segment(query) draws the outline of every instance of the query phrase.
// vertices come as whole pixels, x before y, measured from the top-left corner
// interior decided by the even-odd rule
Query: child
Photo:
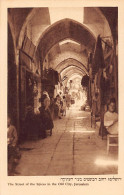
[[[17,150],[17,141],[18,139],[16,129],[11,123],[11,119],[12,118],[8,117],[7,122],[7,136],[8,152],[8,175],[10,175],[14,174],[14,168],[16,167],[14,167],[20,157],[20,156]]]
[[[7,130],[7,137],[8,145],[11,147],[15,147],[17,143],[18,138],[17,135],[16,129],[11,123],[11,119],[9,116],[7,120],[7,125],[8,129]]]
[[[115,111],[116,105],[115,99],[113,98],[111,98],[108,104],[108,111],[105,113],[104,118],[104,125],[106,128],[109,134],[118,134],[118,115]]]

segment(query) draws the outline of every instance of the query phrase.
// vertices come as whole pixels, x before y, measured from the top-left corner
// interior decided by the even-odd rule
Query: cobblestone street
[[[35,141],[30,141],[26,142],[20,146],[22,148],[22,156],[16,169],[17,175],[22,176],[27,176],[64,175],[88,175],[111,174],[116,174],[118,169],[116,164],[117,156],[117,151],[111,151],[107,156],[106,143],[106,139],[102,140],[98,135],[98,130],[91,128],[90,116],[90,112],[81,111],[76,107],[71,107],[70,110],[67,110],[67,114],[65,118],[54,120],[54,127],[52,136],[48,135],[46,139],[43,139]],[[30,150],[23,150],[25,148]]]

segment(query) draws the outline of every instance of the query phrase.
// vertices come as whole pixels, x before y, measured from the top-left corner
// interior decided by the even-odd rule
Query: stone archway
[[[82,24],[81,24],[78,22],[69,19],[66,19],[59,21],[52,25],[45,31],[44,32],[41,36],[39,40],[39,42],[37,48],[41,57],[41,62],[42,64],[45,57],[48,52],[53,46],[59,42],[68,38],[69,38],[77,42],[82,44],[83,45],[87,46],[88,50],[91,51],[93,50],[95,44],[95,40],[96,40],[93,34]]]
[[[70,66],[72,66],[76,67],[80,69],[84,72],[86,73],[84,74],[88,74],[87,68],[80,62],[75,59],[71,58],[69,58],[63,61],[55,67],[55,71],[56,70],[61,73],[63,70]]]

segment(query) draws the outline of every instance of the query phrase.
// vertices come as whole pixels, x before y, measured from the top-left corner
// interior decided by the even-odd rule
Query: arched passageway
[[[64,20],[57,22],[49,27],[43,34],[39,40],[38,47],[38,49],[40,53],[42,60],[43,60],[48,51],[56,44],[68,38],[69,38],[79,43],[80,43],[85,46],[86,46],[91,52],[94,47],[95,41],[95,39],[93,35],[86,27],[79,23],[75,21],[68,19],[64,19]],[[56,35],[56,36],[53,35],[57,34]],[[51,38],[54,37],[54,39]],[[78,33],[78,37],[77,35]]]
[[[73,66],[78,68],[85,72],[85,74],[89,74],[85,66],[80,62],[75,59],[71,58],[68,58],[68,59],[61,61],[62,62],[58,64],[55,68],[55,71],[56,69],[59,73],[60,72],[64,69],[65,69],[69,66]]]
[[[118,68],[117,63],[117,10],[116,8],[97,8],[93,7],[77,8],[65,8],[70,11],[70,16],[67,12],[65,17],[63,8],[12,8],[8,9],[8,100],[8,112],[14,120],[18,133],[19,141],[23,150],[28,142],[28,148],[33,149],[27,139],[38,139],[36,146],[33,142],[35,148],[36,156],[40,160],[37,150],[37,144],[41,147],[40,154],[44,155],[44,150],[45,146],[48,153],[47,160],[36,163],[33,171],[29,171],[28,165],[32,170],[32,166],[23,152],[21,161],[18,167],[22,175],[54,175],[67,174],[72,175],[79,174],[98,174],[111,173],[111,170],[104,168],[99,171],[96,161],[97,157],[96,153],[104,155],[105,150],[104,146],[97,148],[98,140],[97,135],[103,136],[103,132],[102,128],[96,128],[96,118],[97,116],[103,125],[103,116],[108,100],[113,97],[118,105],[118,77],[117,72]],[[43,138],[39,132],[39,118],[43,102],[41,97],[45,92],[50,99],[50,103],[49,107],[50,113],[54,122],[53,135],[44,140],[44,139],[39,140],[40,135]],[[57,12],[62,11],[58,18],[54,18],[54,13],[59,13]],[[23,173],[22,166],[26,157],[25,171]],[[63,149],[63,145],[66,145],[62,157],[60,154]],[[59,159],[59,164],[56,170],[56,165],[57,159]],[[77,18],[72,14],[72,10],[77,14]],[[89,163],[85,170],[85,165],[88,161],[93,163]],[[94,152],[90,160],[90,151]],[[112,172],[117,173],[117,166]],[[28,113],[32,111],[32,115],[29,117]],[[63,155],[68,158],[62,160]],[[41,168],[39,173],[37,165]],[[77,168],[81,166],[81,171]],[[27,121],[28,116],[31,120]],[[32,149],[31,156],[34,154]],[[59,100],[56,98],[59,94]],[[117,105],[116,111],[119,110]],[[44,120],[41,126],[40,127],[44,125]],[[108,14],[109,10],[112,14]],[[64,102],[66,105],[64,109]]]

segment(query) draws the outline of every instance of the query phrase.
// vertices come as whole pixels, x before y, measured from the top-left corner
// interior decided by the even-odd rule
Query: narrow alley
[[[118,110],[119,106],[118,95],[118,7],[80,7],[24,7],[19,8],[15,7],[7,9],[8,17],[8,58],[7,65],[8,63],[7,110],[7,150],[8,154],[7,165],[8,176],[38,176],[61,175],[85,175],[118,174],[118,156],[119,136],[118,121],[119,115]]]
[[[91,123],[90,120],[90,112],[81,111],[79,107],[72,106],[67,112],[67,116],[64,118],[59,120],[59,119],[55,120],[54,123],[53,135],[49,137],[49,131],[47,138],[35,141],[28,141],[21,145],[22,150],[21,154],[22,154],[19,164],[16,168],[17,176],[38,176],[49,175],[47,176],[54,175],[83,175],[116,174],[117,172],[117,150],[111,148],[109,154],[107,154],[106,145],[107,139],[102,140],[98,135],[98,133],[96,129],[90,127]]]

